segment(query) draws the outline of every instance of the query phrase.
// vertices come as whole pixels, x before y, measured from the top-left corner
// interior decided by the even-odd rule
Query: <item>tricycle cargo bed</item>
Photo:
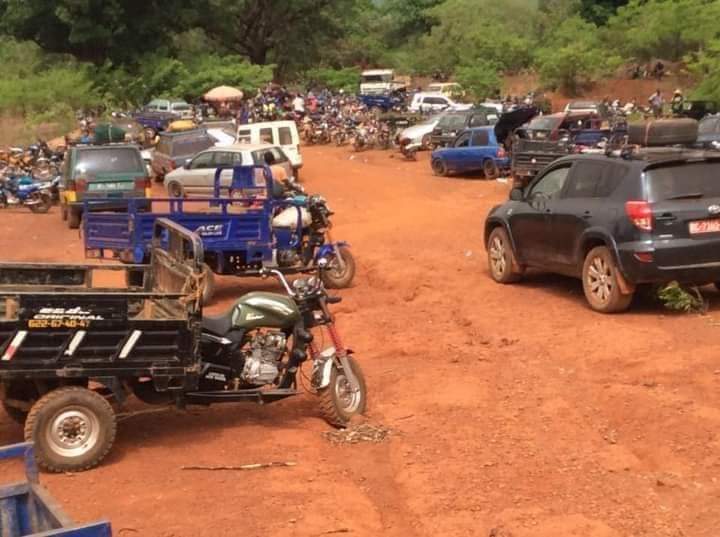
[[[197,289],[202,247],[197,238],[173,223],[161,219],[157,221],[150,265],[68,265],[0,263],[0,379],[29,378],[128,376],[151,374],[181,375],[195,364],[199,309]]]

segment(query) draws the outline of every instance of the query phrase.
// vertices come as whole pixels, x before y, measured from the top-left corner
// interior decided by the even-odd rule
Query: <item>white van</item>
[[[267,143],[280,146],[288,157],[293,167],[295,180],[298,180],[299,174],[299,170],[303,164],[303,160],[300,151],[300,139],[295,121],[286,120],[288,121],[277,121],[245,124],[238,126],[236,139],[236,143],[249,143],[254,144]]]

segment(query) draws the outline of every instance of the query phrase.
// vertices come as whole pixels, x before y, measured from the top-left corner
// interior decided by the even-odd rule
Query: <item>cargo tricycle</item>
[[[116,412],[132,394],[145,403],[178,406],[232,402],[268,403],[300,394],[297,378],[304,363],[309,362],[307,389],[318,399],[320,413],[332,425],[341,427],[366,408],[366,384],[351,350],[344,346],[328,306],[341,300],[328,294],[323,284],[322,272],[328,265],[328,259],[318,259],[316,275],[297,279],[290,285],[279,270],[263,268],[258,274],[278,277],[286,293],[252,292],[241,297],[224,313],[217,316],[203,315],[201,295],[203,244],[198,235],[167,219],[157,218],[154,223],[149,264],[58,265],[37,263],[0,263],[0,400],[8,415],[24,425],[25,440],[34,442],[37,462],[46,470],[58,472],[87,470],[100,463],[113,446],[117,428]],[[323,331],[324,349],[316,342],[313,332]]]
[[[289,185],[279,196],[266,166],[238,166],[232,169],[232,179],[226,182],[223,167],[216,170],[214,182],[214,197],[153,199],[150,212],[146,212],[132,200],[127,201],[127,212],[102,212],[102,205],[88,202],[83,223],[85,252],[87,257],[104,257],[108,254],[127,262],[142,263],[148,260],[153,226],[157,218],[167,218],[196,233],[201,238],[205,255],[203,301],[209,303],[214,291],[214,275],[257,276],[263,268],[279,269],[284,275],[315,271],[319,259],[326,259],[330,264],[323,274],[324,284],[330,288],[349,288],[355,273],[355,262],[347,242],[331,240],[331,212],[322,196],[306,196]],[[167,205],[168,209],[160,212],[159,207]]]

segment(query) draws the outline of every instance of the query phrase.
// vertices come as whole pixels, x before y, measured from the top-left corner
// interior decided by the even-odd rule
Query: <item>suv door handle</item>
[[[591,218],[592,215],[590,211],[585,211],[582,216],[582,218],[587,219]]]
[[[677,220],[677,217],[671,213],[663,213],[660,215],[655,217],[656,221],[664,221],[666,222],[673,221]]]

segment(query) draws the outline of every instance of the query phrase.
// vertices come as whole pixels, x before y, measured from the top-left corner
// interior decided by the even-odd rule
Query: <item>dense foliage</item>
[[[623,65],[684,61],[691,72],[699,75],[698,96],[719,99],[720,91],[720,0],[504,0],[176,0],[0,0],[0,60],[6,70],[0,84],[0,111],[46,116],[84,106],[135,106],[162,94],[194,100],[215,84],[232,84],[250,91],[274,78],[292,85],[318,84],[350,90],[356,88],[361,68],[393,66],[401,74],[442,75],[459,79],[478,100],[498,91],[502,73],[537,70],[544,85],[572,93]]]

